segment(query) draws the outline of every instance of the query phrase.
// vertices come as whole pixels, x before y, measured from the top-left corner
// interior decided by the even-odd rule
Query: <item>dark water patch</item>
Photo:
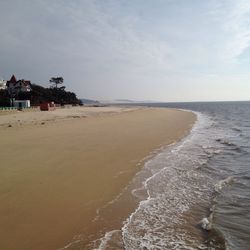
[[[243,130],[238,127],[233,127],[232,130],[239,132],[243,132],[241,131]]]

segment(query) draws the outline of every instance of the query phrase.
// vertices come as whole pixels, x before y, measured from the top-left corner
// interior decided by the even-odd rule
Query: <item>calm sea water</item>
[[[93,242],[92,247],[78,249],[91,249],[162,250],[170,249],[187,250],[208,249],[222,250],[226,249],[235,250],[245,250],[250,249],[250,102],[231,102],[221,103],[185,103],[143,104],[152,107],[167,107],[190,110],[197,114],[198,120],[188,136],[179,142],[161,149],[154,157],[149,160],[125,190],[125,195],[121,194],[118,198],[110,203],[114,205],[116,201],[126,206],[126,199],[122,200],[129,193],[137,202],[138,206],[124,222],[122,228],[117,228],[103,233],[103,237]]]
[[[127,220],[122,230],[123,240],[125,249],[220,249],[245,250],[250,249],[250,102],[227,102],[225,103],[190,103],[150,104],[150,106],[169,107],[191,110],[198,113],[198,121],[190,135],[178,144],[168,147],[150,161],[146,163],[145,168],[152,173],[143,183],[143,187],[147,192],[147,199],[141,201],[139,207]],[[134,195],[139,194],[139,189],[134,191]]]

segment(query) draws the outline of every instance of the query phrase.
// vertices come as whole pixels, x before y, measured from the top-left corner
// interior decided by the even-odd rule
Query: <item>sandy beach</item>
[[[62,248],[78,237],[84,240],[87,245],[90,241],[98,237],[104,226],[101,222],[94,225],[93,221],[99,208],[104,206],[118,195],[143,165],[143,159],[156,149],[179,140],[184,136],[188,134],[196,118],[193,113],[171,109],[159,108],[87,107],[68,108],[49,112],[22,112],[10,114],[0,115],[0,172],[0,249],[9,250],[54,250]],[[129,208],[125,211],[119,209],[119,203],[112,212],[113,216],[119,218],[126,218]],[[118,220],[117,225],[122,222]],[[124,213],[121,217],[120,213]]]

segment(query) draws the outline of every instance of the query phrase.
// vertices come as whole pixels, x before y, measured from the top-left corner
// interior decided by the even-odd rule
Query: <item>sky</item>
[[[25,79],[43,86],[49,86],[50,77],[62,76],[67,90],[75,92],[79,98],[87,98],[101,100],[128,99],[140,101],[147,100],[167,102],[196,101],[215,101],[250,100],[250,0],[69,0],[0,0],[0,78],[9,79],[13,73],[19,79]]]

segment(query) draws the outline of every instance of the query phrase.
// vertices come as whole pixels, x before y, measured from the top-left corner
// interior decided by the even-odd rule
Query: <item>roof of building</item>
[[[32,83],[28,80],[24,80],[24,84],[26,85],[30,85]]]
[[[6,85],[9,87],[9,85],[11,82],[14,86],[15,85],[20,82],[24,84],[22,85],[28,86],[32,83],[28,80],[23,80],[25,79],[19,80],[17,81],[15,76],[13,74],[11,78],[9,81],[8,80]]]
[[[9,81],[6,82],[12,83],[16,83],[17,81],[15,76],[13,74],[11,78]]]

